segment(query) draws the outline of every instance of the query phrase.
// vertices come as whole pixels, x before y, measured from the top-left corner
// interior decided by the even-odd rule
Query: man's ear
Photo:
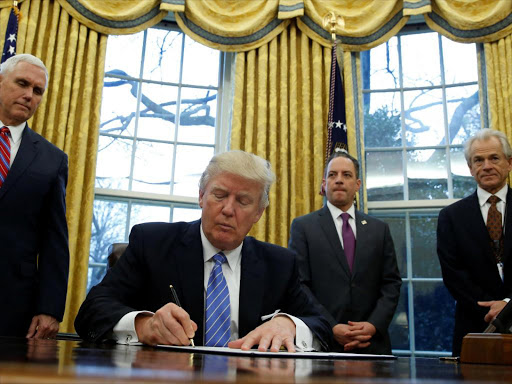
[[[199,193],[199,205],[202,209],[203,205],[203,201],[204,191],[203,192],[200,188]]]

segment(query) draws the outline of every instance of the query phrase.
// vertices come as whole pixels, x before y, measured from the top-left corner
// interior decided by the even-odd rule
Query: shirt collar
[[[9,128],[12,141],[16,143],[21,139],[23,132],[24,129],[26,125],[26,121],[21,124],[16,126],[4,125],[0,120],[0,127],[5,126]]]
[[[327,202],[327,206],[333,218],[333,220],[335,220],[345,211],[343,211],[328,201]],[[351,218],[355,219],[355,208],[353,203],[347,211],[346,211],[350,216]]]
[[[477,189],[477,195],[480,207],[484,206],[484,205],[492,194],[478,186]],[[506,202],[506,199],[508,190],[508,186],[506,183],[498,192],[494,194],[495,196],[499,197],[501,201]]]
[[[203,258],[205,263],[209,261],[212,257],[221,251],[221,250],[213,246],[206,237],[203,230],[201,222],[200,229],[201,239],[203,250]],[[226,251],[222,251],[226,257],[229,265],[232,270],[234,270],[241,256],[241,252],[243,245],[243,241],[238,247],[232,250]]]

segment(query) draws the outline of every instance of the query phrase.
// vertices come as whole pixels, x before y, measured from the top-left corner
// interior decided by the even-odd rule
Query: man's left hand
[[[53,317],[49,315],[41,314],[33,317],[27,333],[26,338],[44,339],[53,338],[57,335],[59,328],[59,322]]]
[[[506,306],[507,302],[502,300],[498,300],[496,301],[480,301],[476,303],[481,306],[490,308],[488,312],[484,317],[484,321],[488,323],[492,321],[501,311],[505,306]]]
[[[295,324],[288,316],[277,316],[266,322],[255,329],[242,338],[229,343],[228,347],[236,349],[246,350],[250,350],[254,345],[258,344],[258,350],[265,353],[269,348],[271,352],[278,352],[282,345],[290,352],[295,352],[295,345],[294,341],[295,337]]]

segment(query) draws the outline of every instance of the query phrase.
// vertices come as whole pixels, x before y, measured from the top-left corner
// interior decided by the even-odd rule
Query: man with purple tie
[[[382,354],[391,354],[391,348],[388,329],[398,303],[401,283],[394,247],[388,225],[381,221],[356,210],[354,204],[355,195],[361,184],[359,177],[359,162],[344,151],[332,153],[328,161],[322,186],[327,198],[327,203],[322,209],[292,220],[289,247],[298,257],[301,280],[322,305],[323,313],[330,323],[335,341],[335,350],[348,352]]]

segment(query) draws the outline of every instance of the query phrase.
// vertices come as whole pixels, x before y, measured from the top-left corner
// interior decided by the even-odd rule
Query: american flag
[[[348,152],[347,128],[346,124],[345,95],[342,75],[337,61],[337,48],[336,43],[333,43],[332,52],[332,58],[329,101],[328,127],[328,135],[326,153],[326,161],[333,151],[337,151],[342,150]],[[344,57],[340,57],[341,62]]]
[[[16,54],[17,41],[18,23],[18,18],[20,14],[19,10],[17,6],[17,2],[16,1],[12,8],[10,13],[7,27],[5,36],[4,45],[1,61],[2,63],[8,59]]]

